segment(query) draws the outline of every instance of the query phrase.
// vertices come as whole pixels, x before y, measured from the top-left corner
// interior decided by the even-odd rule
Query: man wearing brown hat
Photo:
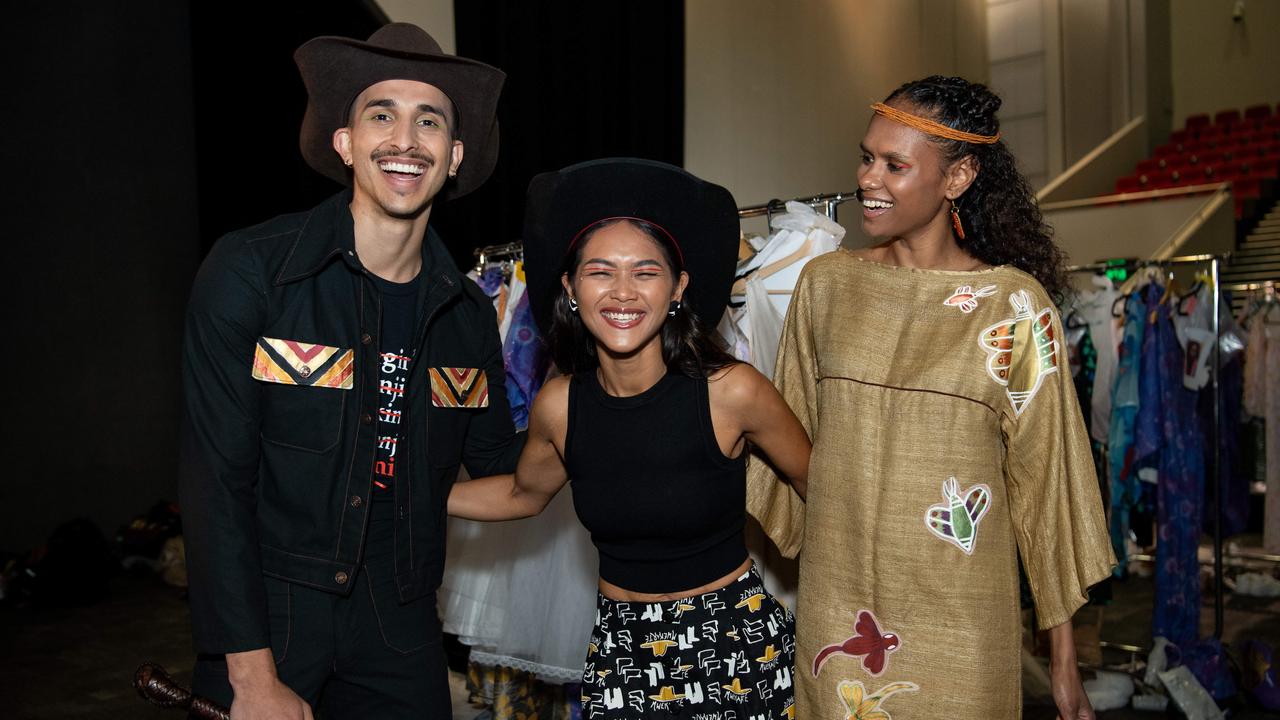
[[[310,97],[301,135],[302,152],[313,169],[350,187],[310,211],[280,217],[221,238],[204,263],[193,288],[185,329],[181,492],[197,662],[195,691],[229,706],[236,718],[308,718],[318,704],[328,717],[449,717],[450,705],[435,597],[443,569],[446,496],[461,463],[475,476],[513,471],[520,448],[509,414],[496,321],[490,300],[459,273],[428,223],[433,204],[471,192],[489,176],[498,155],[496,106],[504,75],[490,66],[443,53],[432,38],[416,26],[392,23],[363,42],[341,37],[314,38],[294,54]]]

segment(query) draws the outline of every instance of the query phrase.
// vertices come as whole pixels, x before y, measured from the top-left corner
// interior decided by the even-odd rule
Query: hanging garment
[[[1198,553],[1204,485],[1204,443],[1196,413],[1196,394],[1183,385],[1183,353],[1171,320],[1172,306],[1160,302],[1165,290],[1153,282],[1143,290],[1147,319],[1140,384],[1142,399],[1135,434],[1136,456],[1139,464],[1150,463],[1158,469],[1156,593],[1152,633],[1188,648],[1199,638],[1200,590]]]
[[[472,661],[483,666],[472,670],[490,695],[502,687],[520,691],[523,700],[512,695],[501,702],[504,707],[546,698],[562,698],[564,693],[527,693],[522,673],[546,683],[574,683],[581,679],[582,651],[592,629],[597,574],[594,549],[587,534],[576,519],[568,493],[561,493],[536,517],[511,522],[486,523],[450,518],[444,578],[437,597],[445,629],[473,648]],[[497,270],[504,305],[498,317],[513,418],[519,427],[524,427],[535,396],[545,380],[550,360],[532,322],[521,264],[510,267],[508,280]],[[496,298],[492,273],[481,275],[481,287]]]
[[[855,687],[870,697],[900,687],[879,709],[887,717],[962,719],[1015,718],[1021,713],[1018,557],[1023,559],[1042,629],[1069,621],[1090,585],[1109,575],[1113,562],[1090,449],[1060,343],[1063,331],[1049,296],[1030,275],[1006,266],[975,272],[943,272],[887,266],[841,250],[810,262],[796,289],[778,358],[775,382],[814,442],[806,504],[763,463],[753,461],[748,483],[748,508],[785,553],[801,553],[795,682],[798,718],[845,718],[842,693]]]
[[[1263,365],[1264,385],[1266,476],[1266,494],[1264,506],[1264,549],[1270,553],[1280,553],[1280,324],[1270,324],[1263,315],[1253,321],[1263,326],[1263,343],[1265,352]]]
[[[813,258],[836,250],[846,232],[842,226],[804,203],[789,201],[786,205],[786,212],[771,217],[770,226],[774,232],[759,251],[738,265],[730,305],[725,312],[735,329],[721,334],[738,359],[751,363],[764,374],[771,377],[781,331],[781,321],[786,315],[792,291],[803,267]],[[751,279],[758,284],[748,293]]]
[[[1116,569],[1116,577],[1122,576],[1127,566],[1127,553],[1126,542],[1129,536],[1131,512],[1140,501],[1141,491],[1134,459],[1134,430],[1140,403],[1139,384],[1141,352],[1145,328],[1145,304],[1136,296],[1125,300],[1123,331],[1111,396],[1112,415],[1110,423],[1108,448],[1111,477],[1110,488],[1111,508],[1110,533],[1113,550],[1120,562]]]
[[[1265,468],[1266,493],[1264,505],[1263,532],[1263,548],[1270,553],[1280,553],[1280,323],[1268,319],[1274,309],[1274,302],[1264,302],[1250,320],[1248,341],[1245,351],[1245,372],[1243,398],[1244,409],[1250,415],[1262,419],[1263,445]]]
[[[1219,374],[1219,392],[1218,471],[1216,477],[1211,471],[1206,474],[1203,528],[1206,533],[1214,532],[1216,509],[1213,486],[1219,479],[1222,483],[1222,536],[1227,537],[1241,533],[1246,529],[1250,506],[1249,487],[1251,476],[1244,466],[1240,444],[1242,428],[1242,412],[1243,358],[1237,354],[1234,360],[1224,365]],[[1206,448],[1205,467],[1210,470],[1213,466],[1213,388],[1209,386],[1199,391],[1199,417]]]
[[[783,324],[791,299],[791,293],[804,266],[813,258],[836,250],[847,231],[842,226],[804,203],[789,201],[785,212],[770,218],[771,235],[754,255],[739,263],[730,304],[719,326],[720,334],[735,357],[751,364],[767,377],[772,377]],[[796,607],[797,563],[778,554],[758,529],[749,525],[746,537],[748,549],[766,584],[783,604],[790,608]]]
[[[541,388],[551,364],[549,352],[537,329],[526,290],[523,263],[516,263],[511,279],[508,306],[512,308],[505,332],[502,336],[504,364],[506,372],[506,387],[511,409],[513,422],[518,430],[526,429],[534,397]]]
[[[1196,292],[1180,299],[1172,315],[1178,341],[1184,352],[1183,373],[1183,383],[1189,389],[1198,390],[1209,384],[1214,339],[1213,326],[1213,294],[1209,286],[1202,284]]]
[[[1091,398],[1091,437],[1100,442],[1108,442],[1112,410],[1111,390],[1118,358],[1118,349],[1121,339],[1120,323],[1112,314],[1113,306],[1120,295],[1108,277],[1096,275],[1091,279],[1095,290],[1079,293],[1074,307],[1088,325],[1091,339],[1097,353],[1097,366]]]

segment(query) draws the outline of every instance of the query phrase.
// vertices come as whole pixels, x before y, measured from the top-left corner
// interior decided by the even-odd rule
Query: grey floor
[[[163,664],[179,682],[189,682],[192,659],[187,605],[180,592],[149,577],[120,576],[113,581],[109,598],[90,608],[56,610],[0,608],[0,717],[24,719],[110,719],[179,718],[180,713],[150,708],[133,693],[130,683],[135,668],[144,660]],[[1115,602],[1104,611],[1103,638],[1114,642],[1147,645],[1153,592],[1150,581],[1137,579],[1118,586]],[[1280,647],[1280,602],[1227,596],[1225,641],[1256,636]],[[460,678],[454,678],[456,720],[471,719],[479,712],[463,703]],[[1053,709],[1029,705],[1024,716],[1030,720],[1055,717]],[[1159,717],[1150,713],[1118,711],[1102,714],[1105,719]],[[1232,714],[1234,718],[1276,717],[1243,708]],[[1212,629],[1212,607],[1204,607],[1204,629]]]

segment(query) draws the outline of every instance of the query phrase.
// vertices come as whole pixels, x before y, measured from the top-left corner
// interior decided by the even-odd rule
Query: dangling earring
[[[680,301],[672,301],[668,313],[668,317],[675,317],[679,311],[681,309],[682,305]]]
[[[963,240],[965,239],[965,234],[957,206],[953,199],[951,202],[951,212],[953,227],[958,239]]]
[[[571,311],[576,314],[579,308],[577,301],[573,297],[569,297],[568,301],[569,307]]]

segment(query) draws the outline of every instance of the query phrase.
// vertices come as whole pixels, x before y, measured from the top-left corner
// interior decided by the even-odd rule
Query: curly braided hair
[[[1012,265],[1035,277],[1056,302],[1060,302],[1070,293],[1065,271],[1065,255],[1052,239],[1052,229],[1046,225],[1030,186],[1017,169],[1015,159],[1002,140],[993,144],[978,144],[927,136],[941,151],[945,167],[971,154],[978,166],[977,178],[956,202],[966,235],[965,240],[956,239],[960,247],[976,258],[990,265]],[[885,99],[885,104],[907,105],[907,109],[958,130],[983,135],[994,135],[1000,130],[996,114],[1003,101],[986,86],[957,77],[931,76],[902,85]]]

